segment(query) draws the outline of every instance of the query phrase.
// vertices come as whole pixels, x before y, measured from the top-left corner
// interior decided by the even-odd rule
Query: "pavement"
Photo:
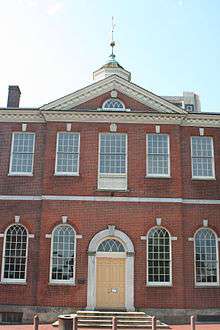
[[[33,330],[33,325],[0,325],[0,330]],[[220,323],[216,324],[197,324],[195,330],[220,330]],[[171,325],[170,328],[170,330],[191,330],[191,329],[190,325]],[[50,325],[40,325],[39,328],[39,330],[53,330],[57,329],[58,330],[58,328],[53,327]],[[101,330],[99,329],[88,329],[91,330]],[[128,330],[135,330],[133,329],[125,329]],[[85,330],[85,328],[81,329],[84,330]],[[80,327],[79,330],[81,330]]]

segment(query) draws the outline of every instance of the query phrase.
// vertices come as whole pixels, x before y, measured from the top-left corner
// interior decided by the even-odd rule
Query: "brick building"
[[[220,313],[219,251],[220,221],[220,114],[201,113],[198,95],[183,92],[183,96],[159,96],[131,82],[131,74],[120,65],[111,54],[110,61],[93,74],[94,83],[84,88],[38,108],[19,108],[20,91],[18,86],[9,86],[8,108],[0,108],[0,204],[1,210],[0,233],[0,262],[1,266],[0,297],[0,315],[4,318],[7,313],[23,313],[23,319],[28,320],[36,310],[46,318],[46,312],[57,313],[81,308],[96,309],[141,309],[168,317],[174,314],[180,317],[191,313],[211,315]]]

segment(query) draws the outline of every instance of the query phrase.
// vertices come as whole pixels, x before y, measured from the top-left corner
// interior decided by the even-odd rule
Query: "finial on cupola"
[[[114,34],[115,25],[114,21],[114,17],[112,15],[112,26],[111,37],[111,41],[110,45],[112,49],[112,54],[111,52],[110,58],[113,60],[115,60],[114,47],[115,47]]]
[[[114,36],[115,28],[114,17],[112,17],[111,39],[110,45],[111,49],[111,53],[107,61],[102,67],[97,70],[93,72],[93,79],[96,81],[101,80],[113,75],[116,75],[128,81],[132,80],[131,79],[131,73],[123,68],[120,64],[116,61],[114,51],[115,43]]]

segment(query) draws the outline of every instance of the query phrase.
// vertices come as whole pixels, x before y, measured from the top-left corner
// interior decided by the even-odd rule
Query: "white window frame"
[[[79,176],[79,172],[80,156],[80,133],[78,132],[73,132],[59,131],[58,133],[57,131],[56,142],[56,151],[55,168],[55,176]],[[77,171],[75,172],[61,172],[57,171],[58,153],[58,145],[59,135],[60,133],[69,134],[77,134],[79,136],[78,151],[77,169]]]
[[[99,147],[98,164],[98,174],[99,178],[106,177],[127,177],[127,173],[128,169],[127,170],[128,164],[128,146],[127,139],[128,141],[127,134],[128,133],[116,133],[103,132],[99,133]],[[125,144],[126,142],[125,151],[126,151],[125,156],[125,173],[100,173],[100,169],[101,151],[101,135],[105,135],[103,134],[109,134],[114,135],[112,134],[119,135],[125,135]]]
[[[10,159],[9,174],[7,175],[12,176],[33,176],[34,161],[35,151],[35,132],[22,132],[16,131],[18,132],[13,132],[12,135],[11,146]],[[33,143],[32,160],[32,167],[31,172],[13,172],[12,169],[12,160],[13,156],[14,142],[14,138],[15,134],[32,134],[34,138],[33,139]]]
[[[160,226],[155,226],[151,228],[150,228],[147,234],[146,239],[146,268],[147,272],[146,281],[146,286],[151,287],[168,287],[172,286],[172,238],[169,231],[164,227]],[[149,282],[149,276],[148,257],[148,247],[149,235],[152,229],[164,229],[169,235],[169,239],[170,257],[170,268],[169,266],[170,274],[170,281],[168,282]]]
[[[215,178],[215,163],[214,148],[213,137],[209,136],[191,136],[191,142],[190,140],[191,150],[191,171],[192,179],[205,180],[214,180]],[[212,168],[213,176],[197,176],[193,175],[193,163],[192,146],[192,140],[194,137],[199,138],[203,138],[203,137],[212,139],[211,140],[212,156]],[[208,157],[204,157],[202,158],[206,158]]]
[[[53,230],[51,234],[51,238],[50,255],[50,263],[49,268],[50,266],[49,277],[49,284],[59,285],[70,285],[74,286],[76,285],[75,281],[76,269],[76,251],[77,237],[75,229],[70,225],[68,224],[58,224]],[[73,230],[74,234],[74,259],[73,276],[73,280],[56,280],[52,279],[52,266],[53,260],[52,262],[53,254],[53,249],[54,233],[56,229],[64,226],[70,227]]]
[[[193,238],[194,244],[194,276],[195,286],[198,287],[214,287],[219,286],[219,255],[218,242],[218,238],[214,230],[213,230],[209,227],[200,227],[195,233]],[[217,282],[205,283],[207,282],[197,282],[196,277],[197,272],[196,271],[196,234],[203,229],[210,230],[214,235],[215,236],[216,248],[216,253],[217,271]]]
[[[149,178],[169,178],[171,177],[171,173],[170,164],[171,163],[170,158],[170,138],[169,134],[165,133],[147,133],[146,136],[146,177]],[[154,174],[148,173],[148,154],[149,156],[148,149],[148,136],[151,135],[157,135],[155,136],[165,135],[167,136],[168,150],[168,174]]]
[[[29,239],[29,233],[27,229],[24,225],[13,223],[6,228],[4,234],[3,248],[2,261],[2,267],[1,282],[4,284],[26,284],[27,276],[27,269],[28,257]],[[14,226],[17,225],[21,226],[26,230],[27,234],[26,254],[25,259],[26,257],[25,270],[25,278],[23,279],[9,279],[4,277],[5,264],[5,260],[6,242],[6,238],[9,228]]]

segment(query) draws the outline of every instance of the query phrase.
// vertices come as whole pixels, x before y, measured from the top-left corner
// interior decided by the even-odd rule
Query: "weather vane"
[[[114,52],[115,41],[114,40],[114,31],[115,27],[114,18],[112,15],[112,26],[111,37],[111,41],[110,46],[112,47],[112,51],[111,56],[114,58],[115,57]]]

